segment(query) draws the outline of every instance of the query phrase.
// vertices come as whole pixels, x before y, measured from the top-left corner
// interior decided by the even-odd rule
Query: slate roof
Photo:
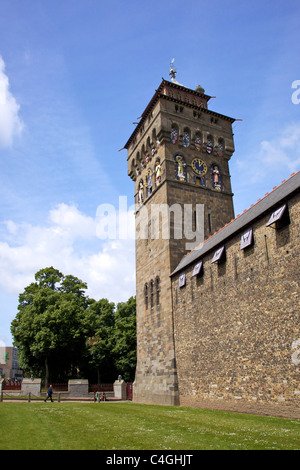
[[[245,229],[256,220],[266,214],[272,208],[276,209],[284,200],[290,198],[294,193],[299,192],[300,184],[300,170],[296,173],[292,174],[288,180],[282,182],[280,186],[274,188],[255,204],[234,219],[206,240],[201,244],[186,255],[184,257],[171,275],[172,276],[181,271],[189,265],[199,260],[210,251],[221,247],[232,236]]]

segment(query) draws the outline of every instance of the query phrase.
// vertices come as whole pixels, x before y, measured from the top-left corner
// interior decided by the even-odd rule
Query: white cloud
[[[237,161],[237,164],[240,171],[241,180],[252,184],[264,181],[270,179],[274,180],[273,176],[277,179],[278,177],[287,178],[290,174],[299,170],[300,164],[300,123],[291,123],[282,129],[281,133],[272,139],[261,141],[259,147],[255,153],[254,152]]]
[[[0,147],[11,147],[14,137],[22,132],[23,127],[23,123],[18,115],[20,107],[17,103],[14,97],[9,90],[9,80],[5,72],[5,63],[0,55]]]
[[[94,219],[83,214],[78,210],[76,206],[72,206],[62,203],[54,209],[50,211],[49,219],[52,224],[53,222],[53,229],[58,233],[73,237],[88,238],[95,236],[96,232],[96,224]]]
[[[286,149],[292,149],[296,150],[298,156],[298,160],[299,162],[300,150],[299,152],[300,142],[300,123],[296,122],[298,123],[293,123],[286,127],[285,130],[284,135],[280,137],[279,142],[282,147]]]
[[[99,240],[96,235],[96,220],[84,214],[72,205],[61,204],[49,212],[49,223],[44,226],[35,226],[27,223],[17,224],[12,221],[7,221],[4,225],[4,234],[0,243],[0,286],[8,293],[19,294],[30,282],[34,281],[34,275],[38,270],[49,266],[53,266],[65,274],[75,275],[88,284],[88,296],[96,299],[106,297],[111,301],[116,302],[126,300],[135,293],[135,265],[134,242],[131,238],[124,240]]]
[[[284,129],[281,135],[272,142],[264,141],[261,144],[260,158],[265,165],[271,165],[278,169],[282,168],[282,166],[286,167],[291,173],[298,170],[300,165],[300,123],[294,123],[284,128]]]

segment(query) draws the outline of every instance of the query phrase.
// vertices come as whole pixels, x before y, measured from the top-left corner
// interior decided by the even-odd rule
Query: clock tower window
[[[217,151],[217,155],[220,157],[223,157],[224,153],[224,140],[221,138],[219,138],[218,141]]]
[[[183,140],[183,145],[186,149],[187,148],[190,146],[190,131],[188,129],[184,129]]]
[[[172,125],[170,139],[172,144],[174,144],[174,145],[178,143],[178,127],[176,125]]]
[[[211,154],[213,153],[214,145],[214,140],[212,135],[208,135],[207,137],[206,148],[206,152],[207,154]]]
[[[198,151],[200,151],[202,146],[202,138],[200,133],[198,131],[195,136],[194,145],[195,149]]]

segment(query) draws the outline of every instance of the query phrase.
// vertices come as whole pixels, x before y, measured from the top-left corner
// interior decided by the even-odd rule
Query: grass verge
[[[293,450],[300,449],[300,421],[281,418],[251,415],[246,414],[179,407],[144,405],[129,403],[49,403],[40,402],[8,403],[2,402],[0,406],[0,419],[2,431],[0,435],[0,450],[7,450]]]

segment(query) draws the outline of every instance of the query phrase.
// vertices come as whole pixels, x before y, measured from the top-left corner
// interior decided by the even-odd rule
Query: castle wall
[[[214,250],[205,254],[203,260],[203,275],[192,277],[193,269],[197,261],[172,277],[172,290],[174,314],[174,331],[180,405],[199,406],[204,400],[212,407],[222,404],[234,404],[236,410],[241,410],[244,403],[273,405],[277,404],[299,406],[300,391],[299,384],[300,346],[299,315],[299,231],[300,207],[298,194],[288,202],[290,224],[279,230],[269,227],[265,227],[271,214],[266,214],[260,219],[253,222],[254,245],[243,250],[240,249],[241,233],[233,234],[231,238],[225,242],[226,252],[226,261],[222,264],[211,264]],[[179,289],[179,277],[184,271],[186,276],[186,284]]]
[[[137,283],[136,297],[137,319],[137,363],[135,380],[133,390],[133,401],[143,403],[154,403],[170,405],[178,404],[178,393],[173,330],[172,304],[170,272],[170,262],[169,241],[161,238],[151,239],[151,207],[148,205],[149,213],[149,228],[148,239],[136,239],[136,273]],[[166,184],[162,184],[160,190],[154,193],[151,198],[152,204],[159,204],[166,199]],[[147,300],[145,290],[146,283],[148,287]]]

